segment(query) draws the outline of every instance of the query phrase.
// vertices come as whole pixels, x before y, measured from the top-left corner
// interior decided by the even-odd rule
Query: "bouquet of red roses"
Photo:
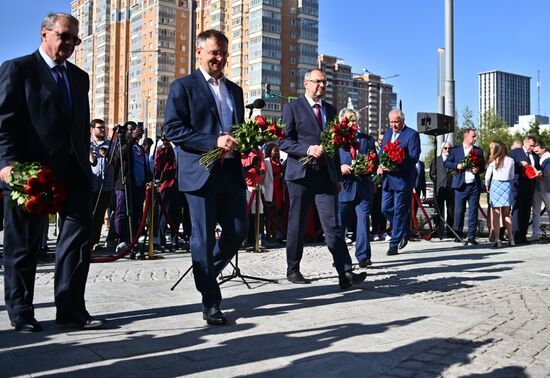
[[[472,148],[468,154],[463,159],[460,164],[462,164],[463,170],[476,168],[480,168],[482,164],[482,159],[480,155],[476,150]],[[451,170],[451,173],[454,177],[457,173],[458,175],[458,170]]]
[[[405,158],[405,151],[403,147],[399,147],[400,141],[396,140],[395,142],[388,142],[384,147],[382,152],[379,157],[380,163],[383,166],[388,169],[389,172],[393,172],[397,170],[398,166],[402,164]],[[382,176],[378,174],[373,177],[373,181],[377,184],[380,183]]]
[[[354,171],[354,175],[358,178],[360,178],[365,175],[368,175],[374,173],[377,167],[378,163],[378,157],[376,153],[372,150],[364,154],[357,154],[357,156],[352,162],[351,166]]]
[[[244,123],[232,126],[230,134],[240,143],[234,151],[241,153],[246,153],[257,150],[262,145],[273,140],[280,139],[285,136],[284,130],[284,126],[281,122],[277,122],[272,119],[266,119],[258,114],[255,118]],[[224,150],[219,147],[202,155],[199,162],[204,165],[206,170],[210,172],[216,161],[221,159],[223,163]]]
[[[359,147],[359,143],[357,140],[357,134],[358,128],[356,123],[345,116],[341,121],[334,119],[321,134],[321,145],[324,151],[329,157],[334,158],[339,148],[343,148],[345,151],[349,151],[353,149],[357,150]],[[315,158],[311,156],[304,156],[298,160],[305,165],[312,164]]]
[[[36,215],[54,214],[60,211],[60,206],[67,196],[63,182],[54,179],[52,170],[35,162],[36,163],[15,163],[13,168],[6,182],[11,186],[11,203],[23,206],[28,213]]]
[[[537,178],[537,172],[535,168],[531,165],[526,165],[522,170],[522,175],[529,179],[534,179],[536,176]]]

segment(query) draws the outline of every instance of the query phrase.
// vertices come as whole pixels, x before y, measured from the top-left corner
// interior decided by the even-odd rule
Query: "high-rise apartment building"
[[[347,65],[340,59],[333,56],[323,55],[319,55],[318,60],[318,67],[326,72],[328,85],[325,98],[339,110],[348,106],[349,99],[354,108],[359,114],[359,124],[362,129],[367,131],[370,135],[375,135],[380,131],[385,131],[389,126],[389,120],[387,116],[392,109],[396,107],[397,98],[397,94],[393,92],[393,86],[388,84],[384,83],[381,77],[370,74],[362,74],[364,75],[353,74],[351,66]]]
[[[175,79],[189,74],[195,66],[195,38],[201,31],[212,28],[222,31],[229,39],[229,57],[225,75],[244,88],[245,103],[252,103],[254,99],[264,97],[266,84],[270,85],[273,98],[267,98],[262,114],[269,116],[280,116],[283,98],[294,97],[303,92],[302,80],[306,70],[316,67],[318,51],[318,0],[200,0],[196,1],[174,0],[74,0],[71,5],[73,14],[81,21],[81,35],[83,42],[74,55],[75,62],[90,74],[92,118],[103,118],[110,126],[128,120],[144,121],[149,136],[159,134],[170,83]]]
[[[73,15],[80,20],[82,44],[75,52],[74,59],[77,64],[89,73],[91,81],[91,117],[104,119],[108,125],[120,124],[128,120],[143,121],[148,135],[159,134],[170,83],[176,78],[190,73],[193,62],[191,44],[193,28],[193,16],[192,1],[180,0],[74,0],[71,4]]]
[[[492,109],[505,121],[511,126],[517,123],[519,115],[526,115],[530,114],[530,77],[498,71],[483,72],[478,74],[479,80],[479,109],[480,117],[488,111]]]
[[[272,98],[264,98],[267,103],[261,113],[267,116],[280,116],[282,105],[286,100],[280,98],[294,97],[303,92],[303,76],[307,70],[316,67],[318,51],[318,0],[201,0],[197,6],[197,32],[211,28],[223,31],[229,40],[229,49],[228,66],[225,72],[230,79],[243,87],[245,103],[251,103],[256,99],[265,96],[265,86],[269,84],[271,93],[276,95]]]

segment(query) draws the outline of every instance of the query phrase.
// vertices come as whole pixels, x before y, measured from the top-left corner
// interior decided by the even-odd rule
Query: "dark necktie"
[[[71,101],[64,73],[65,71],[65,67],[61,65],[57,65],[55,68],[57,79],[56,81],[58,90],[62,101],[69,115],[72,113]]]
[[[321,114],[320,105],[316,103],[313,107],[314,107],[314,111],[316,119],[320,129],[323,130],[323,125],[322,118]]]

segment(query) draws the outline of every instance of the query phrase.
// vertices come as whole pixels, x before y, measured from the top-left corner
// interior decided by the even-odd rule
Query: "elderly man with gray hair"
[[[444,167],[444,163],[447,158],[452,147],[450,142],[446,141],[442,143],[441,148],[440,155],[433,159],[430,165],[429,175],[434,185],[434,195],[435,203],[442,218],[445,214],[445,220],[450,227],[453,228],[454,210],[454,191],[451,187],[452,175],[448,169]],[[443,232],[444,230],[443,223],[440,219],[436,218],[437,225],[436,226],[440,237],[444,236]],[[449,237],[455,237],[450,230],[448,230],[446,236]]]
[[[541,167],[541,173],[542,177],[537,178],[533,199],[532,208],[533,213],[532,218],[532,235],[530,239],[531,242],[536,242],[540,240],[541,228],[541,207],[543,202],[545,204],[546,212],[550,220],[550,152],[548,152],[545,143],[541,140],[537,140],[533,150],[539,157],[539,163]]]

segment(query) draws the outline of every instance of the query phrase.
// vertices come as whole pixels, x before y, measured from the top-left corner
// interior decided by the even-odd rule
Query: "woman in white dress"
[[[508,233],[509,246],[515,246],[512,231],[512,221],[510,215],[511,200],[512,200],[511,194],[512,190],[511,186],[511,182],[514,177],[514,160],[507,156],[507,149],[504,143],[500,141],[493,141],[490,145],[490,156],[487,163],[487,169],[485,179],[487,191],[490,195],[491,219],[492,223],[490,239],[495,241],[492,246],[496,248],[501,247],[500,234],[500,229],[503,225]]]

